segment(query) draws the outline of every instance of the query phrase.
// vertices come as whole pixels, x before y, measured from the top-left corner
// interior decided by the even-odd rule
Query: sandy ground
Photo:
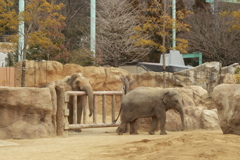
[[[200,159],[219,160],[239,160],[240,156],[240,136],[234,135],[223,135],[221,130],[217,130],[213,131],[199,130],[175,132],[168,132],[168,135],[148,135],[146,132],[140,131],[139,135],[133,135],[125,134],[120,136],[115,133],[116,127],[112,127],[110,128],[83,129],[82,133],[71,132],[68,137],[45,138],[39,139],[13,139],[3,140],[6,142],[11,142],[16,143],[19,145],[5,146],[0,146],[0,160],[102,160],[114,160],[112,159],[121,160],[129,160],[127,159],[135,160],[146,159],[153,160],[157,159],[166,160],[196,160]]]

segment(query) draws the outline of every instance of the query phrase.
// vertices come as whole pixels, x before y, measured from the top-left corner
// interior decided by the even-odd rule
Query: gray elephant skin
[[[157,128],[159,121],[160,123],[160,134],[163,135],[167,134],[165,129],[166,117],[166,110],[174,109],[178,111],[181,117],[182,125],[182,130],[184,130],[184,113],[182,107],[182,101],[181,97],[177,91],[173,89],[165,89],[153,87],[138,87],[131,91],[126,94],[123,98],[121,104],[121,125],[117,128],[116,132],[120,135],[126,132],[126,127],[129,122],[130,126],[130,134],[138,134],[136,126],[136,119],[141,118],[152,117],[152,122],[149,134],[153,135]]]
[[[76,73],[74,74],[70,75],[72,76],[65,77],[64,81],[70,86],[72,91],[85,91],[88,97],[89,113],[89,117],[91,117],[93,112],[93,90],[90,83],[90,80],[81,73]],[[77,123],[80,124],[81,122],[82,113],[83,107],[83,96],[78,96],[77,101]],[[72,120],[73,114],[73,96],[71,96],[70,99],[68,106],[69,110],[69,123],[72,124],[73,122],[73,118]]]

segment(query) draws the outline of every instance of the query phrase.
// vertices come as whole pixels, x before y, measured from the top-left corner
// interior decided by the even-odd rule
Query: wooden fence
[[[77,124],[77,96],[86,96],[86,93],[83,91],[67,91],[66,93],[65,91],[65,96],[64,115],[64,128],[65,130],[72,129],[88,128],[107,127],[112,127],[117,126],[120,124],[118,123],[113,124],[112,122],[106,122],[106,96],[110,96],[112,97],[111,116],[112,121],[116,120],[115,119],[116,98],[116,96],[118,96],[123,97],[121,96],[125,93],[122,91],[95,91],[93,92],[94,98],[93,96],[94,101],[93,110],[93,123],[87,124],[86,123],[86,119],[87,115],[86,110],[86,106],[87,105],[83,106],[83,124]],[[97,108],[96,104],[97,100],[97,96],[102,96],[102,122],[100,123],[97,122]],[[69,97],[72,96],[74,96],[73,111],[73,124],[69,124],[68,120],[69,112],[68,108],[67,107],[69,101]]]
[[[15,71],[14,67],[0,67],[0,86],[4,86],[13,87],[15,86],[15,78],[14,74],[15,76]]]

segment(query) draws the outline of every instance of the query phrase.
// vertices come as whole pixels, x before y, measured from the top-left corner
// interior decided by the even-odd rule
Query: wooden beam
[[[70,124],[69,127],[70,129],[74,129],[89,128],[93,128],[108,127],[118,127],[120,124],[120,122],[114,124],[112,123],[105,123],[91,124]]]

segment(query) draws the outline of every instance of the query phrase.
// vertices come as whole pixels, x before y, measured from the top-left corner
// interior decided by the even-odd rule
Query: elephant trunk
[[[185,128],[184,119],[184,113],[182,107],[179,107],[178,111],[181,117],[182,126],[182,130],[186,129]]]
[[[84,91],[85,91],[88,97],[89,111],[90,111],[89,116],[90,118],[92,116],[93,112],[93,91],[91,86],[85,86],[81,89]]]

